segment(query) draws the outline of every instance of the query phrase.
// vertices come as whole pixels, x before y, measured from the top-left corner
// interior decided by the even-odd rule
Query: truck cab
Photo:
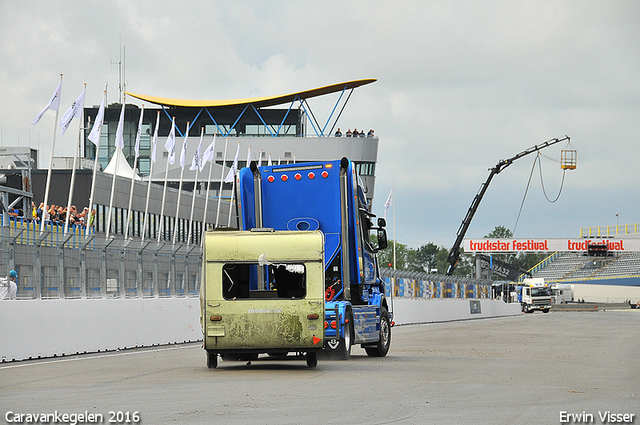
[[[324,292],[324,238],[320,231],[295,231],[279,232],[272,229],[257,228],[250,231],[216,230],[205,234],[203,269],[204,280],[200,294],[201,321],[208,368],[217,368],[219,356],[224,360],[253,361],[261,354],[293,358],[305,358],[309,367],[317,366],[317,353],[323,348],[325,340],[323,321],[325,315]]]
[[[253,162],[249,168],[241,169],[237,178],[239,227],[246,231],[256,228],[268,227],[284,232],[291,231],[320,231],[324,237],[324,256],[325,349],[343,360],[349,358],[352,344],[360,344],[370,356],[386,356],[390,345],[392,318],[378,266],[376,252],[386,247],[387,241],[384,219],[376,219],[366,200],[365,191],[357,174],[355,164],[346,157],[340,160],[257,167]]]
[[[536,310],[540,310],[544,313],[548,313],[552,306],[551,288],[545,283],[543,278],[531,278],[523,280],[523,284],[516,287],[517,299],[521,303],[522,311],[526,313],[531,313]]]

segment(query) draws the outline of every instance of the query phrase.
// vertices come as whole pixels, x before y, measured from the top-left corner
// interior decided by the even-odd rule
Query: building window
[[[359,176],[371,176],[375,175],[375,163],[369,162],[366,162],[362,163],[356,163],[356,170]]]

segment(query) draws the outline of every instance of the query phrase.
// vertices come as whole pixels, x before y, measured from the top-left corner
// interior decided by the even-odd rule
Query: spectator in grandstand
[[[69,211],[69,226],[73,226],[74,225],[79,224],[79,222],[76,217],[77,213],[76,207],[73,205],[72,205]]]
[[[88,217],[87,218],[88,211],[88,207],[84,207],[83,211],[77,214],[76,215],[77,223],[84,227],[85,223],[85,221]]]
[[[356,128],[354,128],[354,130],[352,134],[353,137],[359,137],[360,134]]]
[[[351,130],[349,128],[348,131],[346,133],[346,137],[352,137],[353,134]]]
[[[374,130],[372,129],[371,128],[367,134],[367,137],[370,138],[374,137]]]
[[[341,131],[339,127],[335,133],[335,137],[340,137],[342,136],[342,132]]]
[[[92,227],[93,227],[95,223],[95,219],[96,211],[95,209],[91,211],[91,216],[90,216],[88,225]]]

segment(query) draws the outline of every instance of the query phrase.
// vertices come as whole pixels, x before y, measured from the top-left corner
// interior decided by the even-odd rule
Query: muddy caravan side
[[[250,231],[215,231],[206,233],[203,262],[203,282],[200,293],[201,321],[208,368],[215,368],[218,364],[218,355],[224,360],[252,361],[262,354],[287,358],[305,358],[310,368],[317,365],[317,353],[324,347],[324,240],[321,231],[305,232],[278,232],[271,229],[254,229]]]

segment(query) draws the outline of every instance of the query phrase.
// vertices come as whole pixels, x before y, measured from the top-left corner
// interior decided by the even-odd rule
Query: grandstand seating
[[[596,279],[627,276],[640,276],[640,252],[628,252],[616,256],[600,257],[595,257],[580,253],[563,253],[559,255],[545,267],[542,268],[534,273],[532,277],[541,277],[548,281],[568,280]]]

